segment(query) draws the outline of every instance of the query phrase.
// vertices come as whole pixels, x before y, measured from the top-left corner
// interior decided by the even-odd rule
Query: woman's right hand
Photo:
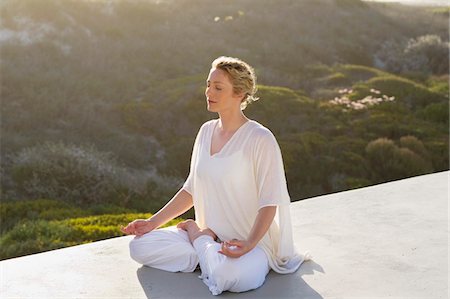
[[[128,235],[132,235],[141,236],[157,228],[158,226],[155,222],[150,219],[145,220],[143,219],[136,219],[128,224],[126,227],[121,227],[121,231],[126,234]]]

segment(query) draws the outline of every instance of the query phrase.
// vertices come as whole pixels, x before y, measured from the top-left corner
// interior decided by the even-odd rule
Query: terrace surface
[[[314,259],[303,264],[296,273],[289,275],[280,275],[271,271],[262,287],[256,290],[239,294],[225,292],[219,297],[230,298],[421,298],[427,299],[448,298],[448,248],[449,226],[448,220],[449,176],[450,172],[446,171],[313,198],[291,204],[294,229],[294,241],[301,252],[310,251]],[[129,257],[128,244],[133,236],[125,236],[57,250],[1,261],[0,266],[1,273],[0,298],[153,298],[214,298],[198,277],[199,273],[170,273],[137,264]]]

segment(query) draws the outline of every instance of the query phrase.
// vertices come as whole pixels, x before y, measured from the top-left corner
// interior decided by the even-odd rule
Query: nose
[[[209,97],[210,92],[210,88],[208,87],[206,87],[205,92],[205,96],[208,97]]]

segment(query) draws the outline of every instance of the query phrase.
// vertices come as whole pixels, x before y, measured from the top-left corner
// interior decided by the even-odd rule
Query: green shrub
[[[364,178],[360,178],[348,177],[346,180],[346,185],[348,189],[352,189],[361,188],[368,186],[369,186],[373,183],[369,180]]]
[[[47,220],[58,220],[73,217],[79,217],[87,215],[88,211],[61,201],[45,199],[40,199],[36,200],[19,201],[7,202],[0,202],[0,226],[1,234],[13,227],[18,223],[22,221]]]
[[[155,180],[150,180],[146,183],[144,193],[137,199],[140,200],[140,205],[136,200],[129,206],[138,210],[143,211],[157,211],[167,203],[175,194],[181,187],[187,177],[189,170],[189,164],[186,167],[186,172],[181,175],[182,179],[178,179],[174,177],[163,176],[155,178]],[[135,204],[136,206],[132,205]]]
[[[70,227],[64,226],[56,221],[35,220],[37,221],[28,221],[17,224],[14,228],[9,231],[0,238],[0,259],[5,259],[39,252],[74,245],[78,242],[68,240],[72,230]]]
[[[85,209],[88,215],[92,215],[113,214],[118,214],[129,213],[134,212],[134,208],[133,210],[132,207],[127,207],[127,208],[110,204],[93,204],[95,205],[91,205]],[[73,217],[65,217],[64,219],[77,217],[75,216],[71,216]]]
[[[448,61],[449,43],[441,40],[440,36],[429,34],[407,40],[406,38],[394,39],[389,40],[383,43],[379,51],[375,54],[376,64],[380,67],[384,68],[392,72],[399,73],[417,72],[421,73],[448,74]]]
[[[333,69],[329,66],[324,64],[318,63],[314,63],[316,64],[309,64],[305,66],[304,70],[305,76],[306,76],[310,78],[315,78],[322,77],[329,74],[333,72]]]
[[[321,79],[327,86],[347,86],[352,83],[351,82],[347,76],[347,75],[341,72],[336,72],[326,77]]]
[[[397,178],[402,178],[420,175],[424,174],[431,173],[433,170],[429,161],[421,157],[416,153],[408,148],[402,147],[396,150],[394,158],[395,164],[395,168],[397,171]]]
[[[432,158],[433,168],[437,171],[444,171],[449,170],[449,137],[448,134],[445,138],[437,139],[432,139],[425,142],[425,145],[431,154]]]
[[[60,220],[72,218],[82,217],[90,215],[113,214],[130,213],[132,210],[125,208],[106,204],[106,205],[99,204],[83,208],[58,200],[38,199],[36,200],[31,200],[4,202],[0,202],[0,231],[2,234],[14,227],[17,224],[25,221],[48,220]]]
[[[107,215],[93,216],[61,220],[37,220],[35,221],[29,220],[19,223],[6,233],[0,238],[0,259],[5,259],[59,248],[96,241],[104,239],[124,235],[120,230],[121,225],[125,226],[130,222],[136,219],[148,219],[152,214],[121,214],[119,215]],[[181,219],[174,219],[164,226],[176,225]]]
[[[280,146],[282,151],[286,174],[288,182],[289,190],[292,200],[296,200],[312,196],[314,194],[322,194],[327,192],[331,192],[330,189],[327,170],[332,169],[334,162],[328,151],[328,144],[326,138],[319,133],[309,131],[298,134],[290,134],[280,141]],[[302,185],[297,182],[304,182]]]
[[[400,147],[407,148],[421,157],[426,160],[430,159],[429,154],[424,145],[419,139],[414,136],[402,136],[399,141]]]
[[[407,44],[404,53],[412,58],[408,62],[407,68],[412,71],[416,71],[423,72],[427,69],[436,74],[448,74],[449,68],[448,63],[449,47],[449,43],[442,41],[440,36],[430,34],[428,35],[420,36],[415,39],[410,39]],[[416,61],[418,57],[425,57],[426,63],[421,64]]]
[[[448,127],[449,123],[449,103],[447,102],[444,102],[440,103],[433,103],[418,111],[417,112],[417,116],[421,118],[435,123],[442,124]]]
[[[365,66],[361,65],[353,65],[348,64],[344,65],[337,65],[336,70],[345,74],[352,82],[353,83],[361,81],[365,81],[372,78],[383,74],[383,72],[375,68]]]
[[[371,167],[373,179],[379,182],[386,180],[393,180],[429,173],[433,171],[432,164],[422,143],[416,138],[412,136],[407,136],[400,139],[400,147],[395,144],[392,140],[385,138],[380,138],[369,143],[366,148],[366,155]]]
[[[300,95],[290,88],[258,85],[258,95],[260,100],[246,108],[245,112],[248,117],[255,120],[268,127],[278,136],[299,131],[300,126],[304,130],[309,130],[311,123],[307,121],[309,115],[317,111],[317,104],[310,99]]]
[[[368,159],[371,164],[372,170],[376,173],[381,175],[386,174],[388,175],[387,179],[392,179],[391,170],[391,166],[390,161],[394,160],[394,155],[397,147],[393,141],[387,138],[380,138],[376,140],[369,143],[366,148],[366,151]]]
[[[367,81],[366,84],[376,89],[389,96],[394,96],[396,101],[403,103],[413,110],[434,103],[444,101],[444,97],[427,89],[425,86],[416,83],[410,80],[398,77],[390,76],[379,77],[373,78]]]
[[[381,105],[380,105],[374,109],[368,118],[362,119],[358,119],[352,122],[355,130],[359,136],[364,136],[365,138],[372,139],[381,136],[386,136],[387,138],[396,139],[406,135],[416,135],[420,137],[423,135],[416,132],[417,128],[411,126],[411,123],[414,123],[414,118],[409,114],[400,115],[387,113],[378,110]]]
[[[435,92],[447,98],[449,97],[449,82],[450,78],[448,74],[444,76],[438,77],[432,77],[426,81],[428,86],[429,86],[430,91]]]
[[[126,171],[116,160],[111,153],[97,151],[93,146],[86,146],[67,145],[61,142],[57,143],[46,142],[23,150],[14,157],[12,170],[14,179],[21,191],[30,197],[38,198],[40,197],[58,199],[73,203],[84,204],[114,202],[126,188],[125,184],[128,180],[128,175]]]

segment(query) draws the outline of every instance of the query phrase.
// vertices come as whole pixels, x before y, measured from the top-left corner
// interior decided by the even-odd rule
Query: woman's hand
[[[128,224],[126,227],[121,227],[121,231],[126,234],[128,235],[132,235],[141,236],[157,228],[158,226],[155,222],[150,219],[145,220],[143,219],[136,219]]]
[[[226,242],[222,242],[222,246],[220,251],[218,252],[226,256],[234,258],[237,258],[243,255],[252,250],[255,246],[250,242],[246,240],[241,240],[233,239],[233,240]]]

